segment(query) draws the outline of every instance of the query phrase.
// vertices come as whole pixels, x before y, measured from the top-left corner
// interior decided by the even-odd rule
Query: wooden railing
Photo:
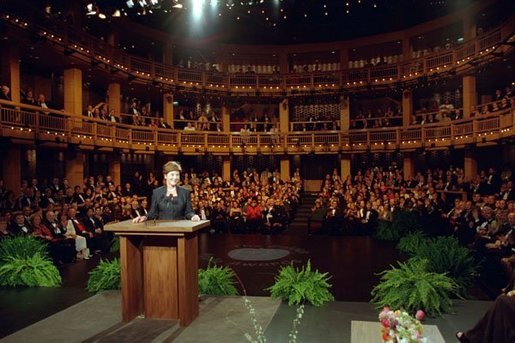
[[[423,57],[388,65],[326,72],[278,74],[229,74],[176,67],[140,57],[130,55],[111,46],[105,42],[87,33],[74,31],[70,26],[63,26],[62,31],[53,30],[28,22],[8,14],[0,14],[2,20],[43,38],[51,43],[53,48],[65,49],[75,57],[89,63],[95,62],[108,66],[110,70],[128,74],[142,82],[155,81],[165,85],[201,88],[212,91],[225,91],[230,90],[234,92],[251,90],[281,93],[285,91],[320,90],[339,90],[343,88],[361,87],[369,85],[385,85],[407,80],[425,75],[443,72],[462,73],[473,67],[468,61],[480,58],[486,60],[497,58],[499,54],[491,54],[498,49],[509,49],[503,43],[511,38],[515,29],[515,16],[501,26],[445,52],[434,53]]]
[[[294,154],[314,152],[329,153],[376,150],[376,151],[401,149],[459,147],[494,142],[513,135],[515,131],[515,108],[472,118],[440,123],[402,127],[342,131],[294,132],[273,134],[267,133],[214,132],[202,131],[185,132],[181,130],[163,129],[154,129],[94,119],[54,110],[0,100],[0,136],[8,138],[20,143],[32,144],[37,141],[41,143],[68,144],[101,148],[111,148],[130,149],[138,151],[159,151],[180,152],[193,154],[201,152],[226,153],[243,153]]]

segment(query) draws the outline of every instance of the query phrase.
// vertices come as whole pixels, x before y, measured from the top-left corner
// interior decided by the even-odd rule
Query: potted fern
[[[437,273],[445,273],[457,283],[460,294],[464,294],[468,288],[472,283],[474,275],[477,271],[478,267],[469,249],[461,245],[455,237],[438,237],[423,241],[412,254],[417,258],[427,260],[427,271]]]
[[[306,265],[296,269],[292,264],[282,267],[275,279],[275,284],[265,290],[270,291],[272,298],[279,298],[291,305],[299,305],[307,302],[315,306],[320,306],[330,301],[334,301],[334,296],[330,293],[329,289],[332,285],[328,282],[331,277],[326,273],[321,273],[317,270],[312,271],[310,260],[309,259]]]
[[[111,261],[107,261],[101,260],[98,266],[93,269],[89,274],[89,277],[87,285],[87,290],[90,292],[96,293],[103,290],[121,289],[120,276],[120,262],[118,258]]]
[[[438,316],[450,312],[452,305],[451,297],[458,295],[458,285],[447,275],[428,271],[428,261],[424,259],[409,259],[406,263],[399,262],[399,268],[392,266],[391,269],[381,272],[381,281],[372,291],[372,301],[378,309],[386,307],[398,309],[403,309],[410,313],[414,313],[421,308],[430,316]]]
[[[21,286],[36,287],[58,287],[61,283],[61,277],[58,270],[52,262],[48,255],[47,244],[31,236],[20,236],[4,239],[0,241],[0,286],[4,286],[17,287]]]
[[[234,272],[230,267],[222,266],[218,266],[213,263],[213,259],[210,258],[206,269],[199,269],[198,274],[199,293],[203,295],[217,296],[226,295],[237,295],[238,291],[234,285],[235,284],[234,279],[236,276]]]

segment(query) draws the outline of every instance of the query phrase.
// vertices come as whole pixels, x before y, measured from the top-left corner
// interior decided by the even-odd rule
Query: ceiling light
[[[112,15],[112,17],[119,17],[121,16],[121,12],[118,8],[117,11],[116,9]]]
[[[133,0],[129,0],[125,2],[127,3],[126,4],[128,8],[132,8],[134,7],[134,3]]]
[[[100,19],[106,19],[106,15],[102,13],[99,13],[98,16]]]
[[[178,3],[173,6],[171,7],[178,9],[182,9],[183,7],[183,5],[179,3]]]

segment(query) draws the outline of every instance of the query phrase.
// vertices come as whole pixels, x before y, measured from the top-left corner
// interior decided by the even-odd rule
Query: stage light
[[[116,9],[112,15],[112,17],[121,17],[121,12],[118,8],[117,11]]]
[[[135,4],[134,4],[133,0],[128,0],[126,3],[127,7],[129,8],[133,8]]]
[[[106,19],[106,15],[102,13],[99,13],[98,16],[100,19]]]
[[[176,4],[173,6],[171,7],[178,9],[182,9],[183,7],[183,5],[179,3],[177,4]]]
[[[90,16],[95,15],[97,14],[98,8],[91,3],[89,3],[86,7],[87,11],[86,15]]]
[[[192,0],[193,4],[193,15],[194,19],[200,19],[202,16],[202,12],[204,4],[204,0]]]

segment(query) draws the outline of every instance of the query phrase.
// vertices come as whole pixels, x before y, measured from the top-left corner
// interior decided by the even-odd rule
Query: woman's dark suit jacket
[[[191,206],[190,191],[177,185],[177,197],[166,196],[166,185],[153,190],[151,205],[150,210],[147,215],[147,219],[172,220],[191,219],[195,214]]]

